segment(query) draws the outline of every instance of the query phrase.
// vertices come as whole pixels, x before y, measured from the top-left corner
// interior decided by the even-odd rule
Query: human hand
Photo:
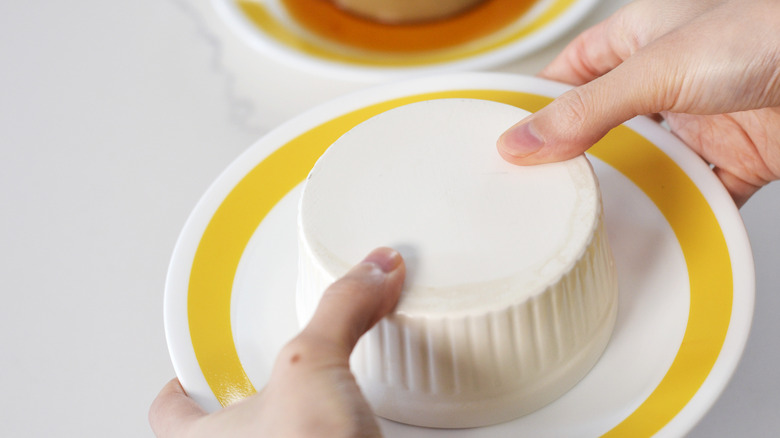
[[[762,186],[780,178],[780,30],[780,2],[776,0],[638,0],[624,7],[606,20],[581,34],[541,72],[539,76],[579,86],[562,95],[546,107],[510,128],[498,141],[499,153],[509,162],[526,165],[569,159],[582,153],[613,128],[635,116],[659,113],[668,123],[672,131],[714,168],[715,172],[739,207]]]
[[[373,413],[361,393],[349,368],[349,357],[358,339],[393,308],[399,298],[405,275],[405,265],[399,253],[387,248],[380,248],[370,253],[364,260],[326,290],[309,324],[279,352],[268,384],[261,391],[212,414],[206,414],[183,390],[176,378],[164,387],[151,406],[149,416],[151,427],[158,438],[239,437],[377,437],[381,434]]]

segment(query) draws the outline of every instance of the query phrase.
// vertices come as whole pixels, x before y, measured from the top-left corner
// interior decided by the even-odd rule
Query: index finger
[[[546,67],[540,72],[538,76],[574,85],[583,85],[609,72],[642,48],[669,32],[700,15],[720,0],[701,0],[693,2],[680,2],[676,0],[638,0],[624,6],[603,21],[583,32],[564,48],[562,52]]]

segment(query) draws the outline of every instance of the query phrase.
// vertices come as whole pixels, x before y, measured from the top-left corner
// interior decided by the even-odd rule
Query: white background
[[[85,0],[72,2],[34,1],[0,3],[0,288],[3,302],[0,311],[0,437],[151,437],[146,417],[149,405],[159,389],[173,375],[163,335],[162,298],[167,265],[178,234],[194,204],[223,168],[265,132],[315,104],[368,85],[320,78],[284,67],[251,51],[216,18],[207,0],[140,0],[125,3]],[[763,189],[742,210],[755,252],[757,279],[756,315],[744,357],[725,393],[690,437],[772,436],[780,429],[780,348],[776,341],[780,328],[780,228],[780,182]],[[582,25],[539,53],[497,70],[534,74],[579,31],[609,15],[626,0],[604,0]]]

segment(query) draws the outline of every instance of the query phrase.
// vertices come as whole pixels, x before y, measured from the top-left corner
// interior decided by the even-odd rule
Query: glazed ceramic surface
[[[306,178],[298,214],[299,258],[297,306],[301,326],[308,322],[326,287],[342,276],[374,246],[398,247],[406,263],[406,281],[396,310],[362,338],[352,355],[352,369],[375,414],[407,424],[445,428],[485,426],[509,420],[533,411],[559,397],[583,377],[601,355],[613,329],[617,308],[617,276],[603,221],[600,193],[593,169],[584,155],[562,162],[530,167],[515,166],[502,159],[494,145],[499,135],[529,113],[514,106],[478,99],[435,99],[392,108],[354,127],[329,147]]]
[[[588,375],[560,399],[518,420],[483,428],[446,431],[381,422],[387,436],[513,436],[524,434],[542,437],[571,436],[679,436],[689,430],[713,403],[733,372],[744,347],[750,325],[754,295],[752,255],[738,211],[707,165],[665,130],[650,120],[637,118],[613,130],[588,153],[602,187],[606,230],[613,248],[618,272],[620,295],[615,331],[603,355]],[[418,79],[369,89],[315,108],[266,135],[224,171],[199,202],[183,230],[173,256],[166,285],[165,316],[167,339],[176,371],[187,392],[210,411],[249,395],[265,384],[276,352],[297,330],[294,295],[297,260],[296,212],[301,183],[326,148],[351,128],[374,115],[410,102],[443,98],[470,98],[493,100],[535,112],[568,87],[534,78],[491,74],[458,74]]]
[[[488,0],[460,14],[440,20],[410,25],[384,25],[349,14],[327,1],[313,0],[212,0],[215,9],[231,29],[243,40],[264,55],[303,70],[337,78],[364,81],[376,81],[407,76],[452,71],[479,70],[503,64],[528,54],[550,43],[579,22],[595,5],[598,0]]]

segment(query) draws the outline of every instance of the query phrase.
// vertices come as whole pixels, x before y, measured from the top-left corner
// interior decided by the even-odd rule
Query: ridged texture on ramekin
[[[606,346],[613,328],[617,309],[617,275],[601,216],[590,241],[572,268],[538,295],[491,312],[449,316],[413,317],[396,313],[384,319],[361,339],[352,356],[352,367],[361,388],[377,414],[396,421],[423,426],[448,428],[481,426],[510,420],[538,409],[556,399],[577,383],[594,365]],[[300,321],[307,321],[323,290],[335,280],[319,267],[315,256],[301,241],[299,261],[298,308]]]

